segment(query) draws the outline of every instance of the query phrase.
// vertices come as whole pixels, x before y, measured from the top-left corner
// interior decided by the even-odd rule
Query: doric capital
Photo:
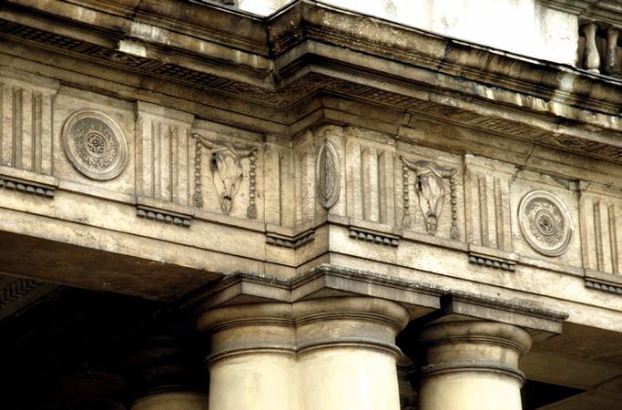
[[[395,336],[406,326],[409,316],[408,311],[402,306],[394,302],[375,298],[353,297],[338,297],[305,301],[294,304],[294,310],[296,319],[298,350],[302,351],[336,345],[347,345],[386,350],[399,354],[399,350],[394,346]]]
[[[516,326],[500,323],[481,321],[449,321],[431,324],[422,330],[418,340],[424,351],[421,366],[421,374],[423,378],[442,373],[465,372],[485,372],[517,378],[521,383],[525,380],[523,373],[518,370],[518,359],[531,348],[532,337],[527,331]]]

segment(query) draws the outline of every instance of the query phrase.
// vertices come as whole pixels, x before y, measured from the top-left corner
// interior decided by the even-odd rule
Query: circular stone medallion
[[[87,177],[98,180],[108,180],[117,177],[124,169],[127,163],[127,144],[121,128],[108,116],[99,112],[86,110],[76,112],[69,116],[64,125],[62,134],[64,149],[68,158],[76,169]]]
[[[558,256],[564,253],[567,249],[571,239],[572,231],[572,221],[569,212],[563,203],[555,196],[545,191],[531,191],[523,197],[520,203],[518,212],[520,228],[523,235],[529,244],[538,252],[548,256]]]

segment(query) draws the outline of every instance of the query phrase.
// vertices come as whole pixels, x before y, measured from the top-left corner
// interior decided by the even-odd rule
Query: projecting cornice
[[[54,1],[8,0],[0,11],[0,36],[9,41],[108,68],[118,73],[114,80],[150,92],[184,97],[202,105],[270,119],[287,127],[303,120],[310,110],[296,105],[312,96],[333,95],[379,106],[397,113],[422,115],[583,155],[622,162],[622,81],[566,66],[519,56],[441,36],[311,1],[296,1],[274,15],[264,19],[225,7],[176,0],[108,1],[74,0],[70,2]],[[112,73],[88,73],[109,80]],[[81,71],[79,64],[68,64],[67,69]],[[158,103],[167,104],[166,99],[153,97]],[[209,118],[210,113],[201,112],[196,115]],[[129,75],[143,76],[130,82]],[[127,93],[124,98],[137,98]]]
[[[612,24],[618,26],[622,26],[622,2],[618,0],[538,0],[541,4],[549,8],[577,15],[581,18],[587,20],[595,20]]]

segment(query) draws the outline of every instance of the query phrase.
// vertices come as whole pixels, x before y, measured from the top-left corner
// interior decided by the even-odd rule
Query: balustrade
[[[595,22],[590,22],[581,26],[580,32],[579,57],[578,61],[579,67],[595,73],[600,73],[613,76],[622,76],[622,46],[620,46],[620,28],[612,26],[607,27]]]

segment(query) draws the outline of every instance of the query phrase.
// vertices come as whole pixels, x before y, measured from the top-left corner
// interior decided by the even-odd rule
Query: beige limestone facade
[[[622,398],[622,5],[616,0],[357,1],[271,0],[5,0],[0,6],[0,324],[8,409],[179,410],[422,410],[615,409]]]

